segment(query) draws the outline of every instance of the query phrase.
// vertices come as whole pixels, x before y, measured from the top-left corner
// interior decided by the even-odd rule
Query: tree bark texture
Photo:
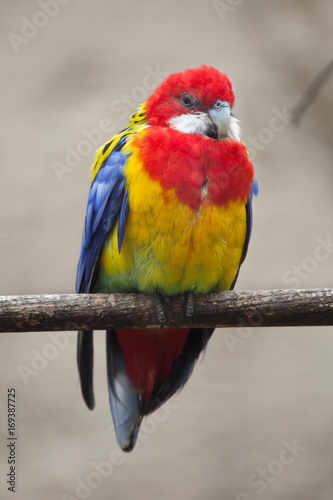
[[[89,330],[94,329],[98,330],[113,329],[154,328],[159,327],[153,302],[149,295],[142,293],[129,294],[73,294],[18,296],[0,296],[0,332],[30,332],[34,331]],[[306,289],[298,290],[226,291],[196,296],[195,311],[191,323],[191,327],[243,327],[294,326],[314,326],[333,325],[333,289]],[[166,319],[165,328],[187,327],[186,316],[179,296],[170,299],[169,307],[165,307]]]

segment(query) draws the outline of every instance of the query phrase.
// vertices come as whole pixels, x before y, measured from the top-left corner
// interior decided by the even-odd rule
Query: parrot
[[[258,185],[247,149],[240,139],[240,125],[232,111],[235,99],[229,77],[213,66],[204,65],[168,75],[130,118],[129,125],[99,149],[91,169],[91,181],[76,280],[76,293],[149,293],[153,300],[160,328],[106,330],[106,361],[109,400],[117,441],[121,449],[128,452],[134,448],[142,419],[156,410],[183,387],[189,378],[200,355],[204,354],[214,328],[191,328],[190,322],[195,306],[195,297],[200,294],[233,289],[248,249],[252,225],[252,197],[258,193]],[[77,359],[82,395],[89,409],[95,406],[93,386],[93,330],[78,331]],[[186,328],[163,328],[165,320],[165,305],[170,297],[180,297],[187,319]]]

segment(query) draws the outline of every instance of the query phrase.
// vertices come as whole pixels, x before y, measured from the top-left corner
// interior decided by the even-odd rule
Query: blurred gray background
[[[249,252],[238,281],[236,289],[332,287],[332,231],[333,185],[332,158],[333,80],[328,81],[297,127],[290,126],[287,111],[320,70],[331,60],[333,45],[333,3],[326,0],[178,1],[39,0],[1,2],[1,88],[2,108],[0,188],[0,295],[73,292],[89,183],[89,168],[96,148],[127,124],[127,118],[167,74],[207,62],[230,75],[236,96],[234,112],[241,121],[243,140],[250,149],[261,193],[254,203],[254,228]],[[89,413],[82,400],[78,384],[75,334],[11,334],[1,336],[0,453],[0,499],[14,498],[5,485],[7,471],[6,426],[7,388],[15,387],[18,394],[18,476],[16,500],[128,499],[243,500],[262,498],[270,500],[331,500],[333,496],[333,463],[332,328],[243,328],[215,331],[204,360],[196,368],[186,388],[143,426],[138,447],[130,454],[118,453],[108,405],[103,332],[96,333],[96,409]]]

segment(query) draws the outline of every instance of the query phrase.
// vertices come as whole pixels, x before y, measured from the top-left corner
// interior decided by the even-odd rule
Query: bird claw
[[[190,323],[192,319],[195,309],[195,300],[193,292],[188,292],[181,295],[181,301],[182,307],[186,314],[186,322],[187,326],[190,326]]]
[[[170,297],[163,297],[158,293],[156,292],[151,294],[152,299],[156,314],[158,322],[160,323],[160,329],[164,328],[166,322],[165,307],[168,311],[170,308]],[[193,292],[187,292],[180,296],[182,307],[186,315],[186,325],[190,326],[191,321],[195,311],[195,297]]]
[[[188,327],[193,316],[195,309],[195,301],[194,296],[192,292],[189,292],[188,295],[187,305],[186,312],[187,321],[187,325]]]
[[[162,297],[157,293],[152,293],[152,298],[156,313],[158,321],[160,324],[160,329],[163,329],[166,322],[166,318],[163,305]]]
[[[170,297],[165,297],[164,300],[164,304],[167,310],[170,310]]]

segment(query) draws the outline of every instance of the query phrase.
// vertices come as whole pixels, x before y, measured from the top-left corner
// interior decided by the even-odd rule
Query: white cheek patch
[[[169,122],[170,127],[175,129],[181,132],[191,134],[199,134],[204,135],[209,125],[210,120],[206,113],[201,113],[193,114],[189,113],[185,114],[171,118]]]
[[[239,124],[239,120],[237,119],[232,115],[230,117],[229,131],[228,129],[227,137],[233,139],[237,141],[240,141],[240,136],[241,130]]]
[[[211,124],[211,120],[209,116],[205,113],[198,113],[194,114],[189,113],[171,118],[169,122],[170,127],[184,133],[191,134],[197,134],[204,135]],[[240,128],[238,119],[231,115],[229,127],[226,137],[240,142]]]

